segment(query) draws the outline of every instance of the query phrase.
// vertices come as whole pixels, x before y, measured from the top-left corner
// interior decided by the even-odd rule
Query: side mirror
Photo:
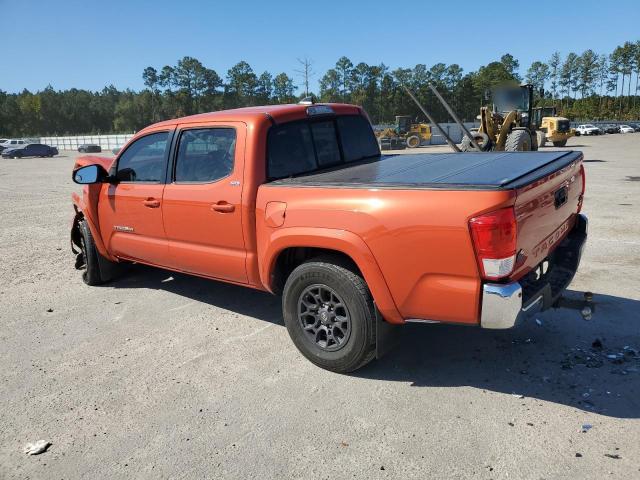
[[[72,178],[75,183],[84,185],[89,184],[101,183],[106,179],[108,175],[105,169],[99,165],[93,164],[82,167],[78,169],[73,172]]]

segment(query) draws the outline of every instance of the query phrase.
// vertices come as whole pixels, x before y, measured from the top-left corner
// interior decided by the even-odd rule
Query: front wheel
[[[285,324],[292,340],[300,352],[309,360],[322,368],[336,372],[343,373],[354,371],[370,362],[375,357],[375,309],[369,289],[361,276],[345,266],[340,265],[340,260],[327,257],[314,260],[298,266],[289,276],[284,287],[283,302],[283,311]]]
[[[406,138],[406,144],[408,148],[415,148],[419,147],[421,143],[421,138],[417,135],[411,135]]]
[[[524,130],[514,130],[508,134],[505,145],[505,151],[532,151],[532,144],[531,137],[528,131]]]
[[[81,251],[76,262],[76,268],[82,271],[82,279],[87,285],[94,286],[104,283],[100,274],[99,253],[96,248],[92,234],[86,220],[82,220],[78,225],[80,236],[80,243]]]

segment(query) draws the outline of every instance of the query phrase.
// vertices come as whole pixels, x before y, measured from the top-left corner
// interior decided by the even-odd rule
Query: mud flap
[[[382,358],[385,354],[398,344],[400,339],[400,326],[391,324],[385,321],[377,308],[375,308],[376,334],[376,358],[378,359]]]

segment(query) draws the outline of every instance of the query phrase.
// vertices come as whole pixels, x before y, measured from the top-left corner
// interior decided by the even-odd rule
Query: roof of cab
[[[306,104],[286,104],[284,105],[277,105],[255,106],[226,110],[204,113],[168,120],[148,126],[144,130],[154,128],[179,124],[192,123],[198,123],[212,121],[243,121],[247,122],[264,121],[272,121],[279,123],[307,118],[307,108],[312,105]],[[346,104],[326,103],[313,105],[325,105],[331,107],[336,114],[363,114],[362,109],[358,106]]]

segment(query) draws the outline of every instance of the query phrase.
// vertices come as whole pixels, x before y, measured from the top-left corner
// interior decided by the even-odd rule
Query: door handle
[[[145,200],[143,200],[143,205],[149,208],[156,208],[160,207],[160,201],[153,198],[148,198]]]
[[[221,201],[212,205],[211,208],[214,212],[215,211],[222,213],[230,213],[234,211],[236,207],[232,204],[228,203],[225,201]]]

